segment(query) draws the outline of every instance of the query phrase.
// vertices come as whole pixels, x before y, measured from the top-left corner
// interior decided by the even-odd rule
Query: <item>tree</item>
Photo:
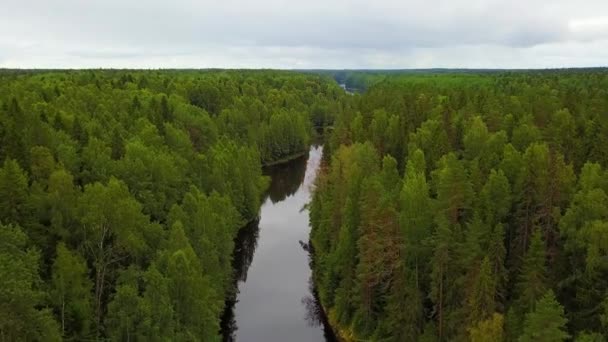
[[[473,197],[473,192],[472,185],[468,177],[462,161],[458,160],[454,153],[450,153],[441,158],[439,163],[439,167],[434,174],[437,186],[437,199],[438,211],[445,216],[449,223],[454,224],[458,223],[462,221],[466,210],[470,210]]]
[[[0,335],[2,339],[13,341],[22,340],[36,340],[57,341],[61,340],[59,328],[49,309],[45,308],[43,299],[45,294],[40,287],[41,281],[39,277],[39,253],[33,249],[27,247],[28,239],[19,226],[0,224]]]
[[[53,234],[61,239],[65,242],[72,241],[74,237],[77,237],[78,215],[78,201],[79,191],[74,184],[74,179],[71,173],[64,169],[57,169],[51,173],[48,183],[47,192],[47,198],[50,209],[50,223]]]
[[[95,312],[97,329],[100,330],[107,290],[107,277],[118,262],[122,261],[130,256],[140,260],[147,254],[150,247],[147,242],[155,235],[153,231],[154,227],[148,223],[149,219],[143,214],[141,205],[130,194],[125,184],[112,177],[106,185],[95,183],[86,186],[79,202],[80,219],[82,226],[81,234],[83,245],[95,268]]]
[[[485,222],[492,226],[502,222],[511,210],[511,188],[508,180],[502,170],[492,170],[485,185],[482,190],[479,197],[481,211]]]
[[[385,316],[380,324],[381,330],[383,330],[383,338],[395,341],[417,341],[422,329],[421,326],[424,321],[423,292],[418,288],[417,280],[413,274],[407,275],[409,269],[405,269],[403,263],[398,263],[394,271],[389,295],[387,297]]]
[[[145,290],[144,289],[142,304],[148,315],[149,322],[147,326],[146,338],[158,341],[173,339],[175,335],[175,314],[170,295],[169,281],[157,268],[153,263],[144,274]]]
[[[598,333],[594,333],[584,332],[578,335],[577,335],[574,341],[579,342],[601,342],[605,341],[605,339],[603,335]]]
[[[49,149],[45,147],[41,146],[35,146],[30,149],[30,157],[32,179],[42,182],[44,185],[55,167],[55,161]]]
[[[504,319],[503,315],[498,313],[494,313],[491,317],[485,320],[481,321],[474,327],[470,328],[469,333],[470,338],[471,342],[499,342],[504,341],[504,333],[503,329]]]
[[[382,163],[382,167],[380,177],[385,192],[390,194],[391,200],[396,202],[398,199],[400,191],[402,187],[402,181],[397,169],[397,162],[394,158],[388,155],[383,158]]]
[[[22,224],[27,220],[28,206],[28,179],[26,174],[16,161],[12,159],[6,159],[3,166],[0,170],[0,221],[7,223]]]
[[[129,274],[133,272],[138,273],[134,270],[128,270],[122,275],[126,275],[117,286],[111,302],[108,305],[108,313],[106,321],[108,335],[114,340],[128,341],[145,339],[145,327],[148,322],[144,308],[142,299],[139,295],[139,289],[137,283],[139,275]]]
[[[546,256],[545,246],[542,240],[540,231],[536,230],[533,234],[531,239],[530,246],[525,256],[516,287],[518,295],[517,301],[525,313],[534,308],[535,304],[547,290],[547,279]]]
[[[426,181],[425,173],[426,167],[423,152],[417,149],[410,157],[407,163],[405,177],[400,197],[400,224],[405,246],[405,258],[414,269],[415,275],[416,288],[421,289],[419,273],[420,264],[424,264],[430,253],[429,249],[425,242],[431,236],[434,215],[433,210],[434,202],[430,195],[428,185]]]
[[[481,321],[485,320],[494,312],[495,306],[496,284],[492,272],[490,262],[488,257],[485,257],[482,261],[476,275],[471,289],[466,300],[466,310],[470,324],[474,325]]]
[[[548,342],[563,341],[567,340],[570,336],[566,331],[567,320],[564,316],[564,310],[555,297],[550,289],[542,296],[536,304],[534,310],[527,314],[525,318],[523,335],[517,340],[521,342]]]
[[[57,244],[57,256],[52,267],[52,288],[50,292],[51,299],[55,308],[59,313],[60,318],[62,335],[66,337],[80,339],[87,338],[90,332],[90,326],[92,322],[93,312],[92,306],[93,302],[91,294],[92,284],[88,277],[88,269],[85,260],[79,255],[69,250],[64,243]]]
[[[450,304],[452,290],[450,286],[452,278],[450,273],[451,269],[453,249],[452,243],[453,241],[453,234],[447,222],[444,219],[438,226],[433,238],[434,249],[430,264],[431,273],[430,278],[430,298],[433,302],[433,313],[437,320],[437,330],[439,339],[442,340],[449,334],[446,331],[446,319],[447,315],[446,311],[449,312],[448,304]]]
[[[483,155],[487,146],[487,142],[490,137],[487,126],[479,116],[475,116],[471,121],[464,136],[463,140],[465,155],[467,159],[472,160]]]
[[[178,221],[172,226],[168,243],[167,255],[163,261],[163,270],[168,278],[169,292],[173,305],[176,321],[180,324],[176,328],[177,335],[175,339],[188,339],[194,336],[203,340],[214,340],[219,330],[219,323],[216,317],[223,304],[223,298],[218,298],[212,288],[208,278],[204,274],[199,260],[189,243],[183,229],[182,223]]]
[[[372,176],[364,181],[361,191],[361,222],[360,235],[357,242],[359,253],[359,262],[357,266],[357,287],[361,305],[354,323],[361,334],[367,335],[374,331],[381,311],[380,301],[387,293],[387,286],[394,273],[400,257],[400,246],[401,242],[399,233],[398,218],[391,196],[384,191],[380,177]]]

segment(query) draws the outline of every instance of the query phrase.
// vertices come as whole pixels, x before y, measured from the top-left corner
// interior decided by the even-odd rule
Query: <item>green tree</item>
[[[149,220],[142,212],[142,206],[132,197],[124,183],[113,178],[106,185],[95,183],[86,186],[79,202],[80,219],[82,226],[81,234],[84,247],[95,269],[95,311],[97,330],[101,329],[102,318],[107,292],[107,276],[111,274],[117,263],[130,256],[141,261],[149,252],[150,247],[148,243],[156,236],[154,226],[149,224]]]
[[[87,338],[89,334],[93,316],[92,297],[92,283],[88,277],[88,269],[85,260],[79,255],[69,250],[62,242],[57,245],[57,256],[52,267],[52,288],[50,292],[51,299],[55,308],[59,313],[62,335],[65,337],[80,339]]]
[[[480,209],[484,218],[485,222],[492,226],[499,223],[503,222],[511,210],[511,188],[508,180],[502,170],[492,170],[485,185],[482,190],[479,197],[480,205]]]
[[[494,312],[495,306],[496,284],[492,273],[490,261],[488,257],[486,257],[482,260],[466,300],[466,310],[470,324],[474,325],[481,321],[486,320]]]
[[[138,280],[136,275],[135,279],[131,274],[123,279],[121,279],[116,287],[116,291],[113,295],[111,302],[108,305],[108,313],[105,321],[107,325],[107,334],[114,340],[129,341],[146,339],[145,332],[145,327],[147,323],[146,313],[144,309],[143,300],[139,295]],[[126,270],[127,274],[133,270]]]
[[[51,310],[45,308],[44,301],[45,294],[40,287],[41,281],[39,274],[39,253],[28,246],[27,238],[19,226],[0,224],[0,338],[11,341],[26,340],[61,341],[61,336],[59,326],[53,318]]]
[[[429,248],[425,242],[430,237],[432,230],[434,215],[433,210],[434,202],[430,195],[429,187],[426,181],[425,172],[426,167],[423,152],[417,149],[407,162],[405,177],[400,197],[400,224],[405,246],[405,258],[414,270],[415,274],[415,281],[417,290],[421,288],[420,271],[420,265],[425,263],[430,254]]]
[[[525,256],[520,274],[519,275],[516,288],[518,295],[518,301],[524,311],[528,311],[534,308],[535,303],[547,291],[547,278],[546,255],[545,245],[541,237],[540,231],[536,230],[533,234],[531,239],[530,246]]]
[[[199,259],[190,245],[184,232],[181,222],[176,222],[171,229],[168,245],[168,253],[164,262],[164,267],[169,283],[169,292],[177,321],[180,325],[176,329],[177,334],[176,339],[188,339],[195,337],[204,340],[215,340],[219,329],[219,322],[216,316],[223,304],[223,298],[218,298],[212,288],[208,277],[204,275]]]
[[[6,223],[23,224],[28,218],[28,179],[26,174],[16,161],[12,159],[6,159],[0,171],[0,221]]]
[[[157,268],[153,263],[148,269],[144,275],[145,289],[143,295],[142,305],[149,316],[148,330],[145,337],[150,340],[161,341],[175,338],[175,315],[170,295],[169,281]]]
[[[498,313],[494,313],[491,317],[485,320],[478,322],[476,326],[469,329],[470,342],[499,342],[504,341],[504,333],[503,328],[504,320],[504,316]]]
[[[453,233],[448,224],[445,220],[440,222],[433,237],[434,243],[433,254],[430,263],[431,274],[430,275],[430,298],[433,303],[433,314],[437,321],[437,334],[440,340],[446,339],[449,334],[446,328],[446,323],[450,310],[449,306],[453,297],[453,292],[452,283],[453,278],[451,274],[453,262],[452,257],[454,245],[452,245],[453,239]]]
[[[436,180],[438,210],[452,225],[463,221],[466,211],[471,210],[471,205],[473,198],[473,189],[462,161],[458,160],[454,153],[450,153],[441,158],[439,164],[439,168],[435,171],[434,176]]]
[[[50,223],[52,231],[55,235],[64,241],[72,241],[76,234],[78,223],[78,197],[80,192],[74,184],[74,179],[71,173],[64,169],[57,169],[51,173],[48,183],[47,192],[47,198],[50,211]]]
[[[566,330],[567,319],[564,316],[564,310],[555,297],[552,291],[548,290],[538,301],[535,306],[535,309],[526,315],[524,325],[524,331],[522,336],[517,340],[523,342],[528,342],[537,341],[546,342],[565,341],[570,337]]]
[[[41,146],[35,146],[30,149],[30,161],[31,165],[30,167],[33,180],[37,180],[45,184],[50,175],[55,167],[55,161],[49,149],[45,147]]]

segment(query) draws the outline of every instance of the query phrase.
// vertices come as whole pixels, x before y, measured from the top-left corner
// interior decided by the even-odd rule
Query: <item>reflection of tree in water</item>
[[[309,286],[311,294],[302,298],[301,301],[304,306],[306,310],[306,314],[305,318],[310,327],[322,326],[323,330],[325,341],[330,342],[338,341],[337,340],[333,331],[327,319],[327,318],[318,298],[318,294],[314,288],[312,277],[309,280]]]
[[[303,181],[305,176],[308,154],[285,164],[282,164],[266,168],[264,173],[272,178],[267,194],[273,204],[284,200],[289,196],[293,195],[299,188]]]
[[[240,230],[235,241],[235,251],[233,256],[234,280],[234,291],[228,298],[221,322],[221,330],[224,341],[236,341],[237,324],[234,311],[237,300],[239,282],[245,282],[257,245],[259,233],[259,222],[254,222]],[[306,155],[284,164],[266,168],[264,173],[272,178],[266,195],[273,204],[283,201],[289,196],[295,194],[300,187],[304,183],[308,159],[308,153]],[[310,295],[303,298],[302,303],[306,306],[307,320],[311,326],[323,326],[324,333],[326,341],[336,341],[322,308],[319,303],[311,278],[309,281]],[[308,251],[308,244],[301,242],[303,248]],[[311,263],[313,258],[308,257]]]
[[[239,231],[235,243],[235,250],[233,256],[233,262],[232,262],[235,274],[235,282],[240,281],[245,282],[247,278],[247,272],[252,262],[254,253],[256,248],[259,234],[259,221],[257,220],[250,223]]]
[[[305,318],[310,327],[322,326],[325,339],[328,342],[335,342],[337,339],[329,323],[326,315],[320,303],[316,289],[314,288],[314,284],[312,276],[309,279],[309,288],[310,294],[302,298],[301,301],[306,310],[306,314]],[[309,253],[309,263],[312,267],[313,258],[312,257],[310,246],[301,242],[301,246]]]
[[[221,323],[221,329],[224,341],[235,341],[237,327],[235,317],[234,309],[237,301],[238,289],[238,285],[239,281],[244,282],[246,281],[249,268],[252,262],[254,253],[257,246],[257,242],[259,233],[259,221],[255,220],[239,231],[235,243],[235,250],[233,254],[233,262],[232,262],[234,273],[233,293],[228,296],[229,299],[225,302],[226,307],[222,316]]]

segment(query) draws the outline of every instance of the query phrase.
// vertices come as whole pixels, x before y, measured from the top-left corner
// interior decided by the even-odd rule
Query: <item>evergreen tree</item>
[[[492,273],[490,262],[488,257],[485,257],[482,261],[478,270],[471,289],[467,297],[466,304],[466,312],[468,312],[468,320],[472,326],[481,321],[486,320],[494,312],[495,306],[495,299],[496,287],[495,280]]]
[[[60,330],[49,309],[45,307],[43,299],[46,295],[40,287],[41,281],[39,275],[39,253],[33,249],[28,247],[28,239],[19,226],[0,224],[0,304],[0,336],[4,339],[13,341],[24,340],[36,340],[57,341],[61,340]]]
[[[547,279],[546,256],[544,241],[542,241],[540,231],[536,230],[532,236],[529,248],[525,256],[520,274],[519,275],[516,288],[518,295],[517,301],[523,311],[528,311],[534,308],[535,304],[547,290]]]
[[[523,335],[517,340],[521,342],[544,341],[550,342],[565,341],[570,337],[566,330],[567,319],[564,316],[564,310],[555,297],[552,291],[548,290],[538,301],[535,306],[535,309],[526,315]]]
[[[28,179],[26,174],[16,161],[8,158],[0,170],[0,221],[5,223],[24,224],[28,219]]]

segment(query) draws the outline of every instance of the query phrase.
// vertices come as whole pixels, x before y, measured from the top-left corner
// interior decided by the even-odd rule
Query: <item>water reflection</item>
[[[318,298],[318,294],[314,288],[312,278],[310,278],[309,283],[309,289],[311,294],[306,296],[301,299],[302,304],[306,307],[306,314],[305,318],[307,322],[310,327],[319,327],[323,329],[323,334],[325,341],[330,342],[338,341],[337,340],[327,320],[327,318]]]
[[[265,174],[271,176],[271,183],[262,206],[260,220],[240,231],[235,243],[236,247],[233,264],[235,273],[236,292],[231,300],[226,303],[227,307],[222,320],[222,333],[225,341],[322,341],[334,341],[333,335],[327,325],[324,315],[312,286],[309,253],[306,247],[309,233],[308,210],[303,209],[311,196],[309,190],[314,181],[322,156],[322,146],[312,146],[308,155],[297,159],[287,164],[266,169]]]
[[[306,166],[308,159],[308,154],[293,160],[288,163],[269,167],[264,170],[264,174],[271,177],[271,182],[266,197],[270,199],[273,204],[285,200],[288,196],[292,196],[298,190],[304,179],[306,171]]]
[[[221,320],[221,330],[224,341],[235,341],[236,323],[234,309],[237,301],[238,291],[238,283],[246,281],[249,268],[252,262],[254,253],[257,246],[257,242],[259,234],[259,219],[250,223],[239,231],[235,243],[235,250],[233,255],[234,285],[235,292],[230,295],[230,297],[226,302],[226,307]]]

